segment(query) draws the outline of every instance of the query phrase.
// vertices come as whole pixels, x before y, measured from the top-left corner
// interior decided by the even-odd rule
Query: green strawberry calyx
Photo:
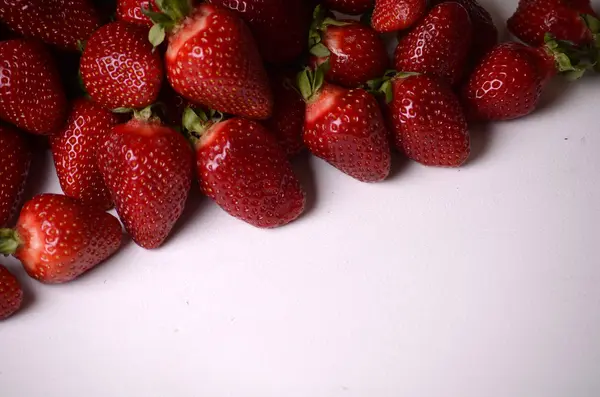
[[[557,40],[551,34],[546,34],[544,48],[549,55],[554,58],[557,72],[564,75],[571,80],[575,80],[581,78],[587,70],[592,69],[596,63],[590,50],[586,48],[579,48],[571,42],[562,40]]]
[[[154,0],[158,10],[155,10],[150,2],[148,8],[142,8],[142,13],[152,20],[154,24],[150,30],[148,36],[149,40],[155,48],[165,41],[166,34],[170,32],[184,20],[191,12],[193,8],[192,4],[190,0]]]
[[[224,120],[224,114],[218,111],[214,110],[205,111],[204,109],[195,109],[188,106],[184,111],[182,119],[182,127],[189,141],[195,146],[203,135],[214,125]]]
[[[591,32],[593,37],[593,41],[590,47],[591,47],[590,51],[592,52],[592,60],[594,64],[594,69],[596,72],[600,72],[600,19],[592,15],[587,14],[582,16],[584,20]]]
[[[309,40],[308,47],[311,54],[319,58],[325,58],[331,55],[330,51],[322,42],[323,33],[325,32],[328,26],[345,26],[350,24],[350,23],[337,20],[327,16],[328,12],[327,9],[320,5],[318,5],[313,12],[313,19],[309,33]]]
[[[311,102],[317,98],[325,83],[325,76],[330,67],[329,61],[328,60],[321,64],[314,70],[308,67],[301,71],[297,76],[296,83],[299,91],[305,102]]]
[[[18,234],[15,230],[7,228],[2,228],[4,229],[0,229],[0,254],[5,255],[9,255],[14,254],[17,250],[22,244],[22,242]]]
[[[385,102],[389,104],[393,99],[393,88],[392,84],[394,80],[399,79],[405,79],[414,76],[420,75],[420,73],[414,72],[398,72],[395,70],[387,70],[381,78],[374,79],[367,82],[367,91],[375,95],[383,95],[385,98]]]

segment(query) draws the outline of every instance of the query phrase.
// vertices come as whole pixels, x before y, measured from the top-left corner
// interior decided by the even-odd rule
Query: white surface
[[[300,221],[276,231],[257,230],[230,217],[196,192],[179,230],[162,250],[147,252],[130,243],[110,261],[69,285],[47,287],[27,278],[15,260],[4,260],[17,272],[32,300],[18,315],[0,325],[0,397],[177,397],[181,396],[240,397],[471,397],[598,397],[600,393],[600,141],[597,112],[600,101],[600,77],[575,83],[557,99],[552,98],[566,85],[558,82],[546,94],[546,107],[526,119],[491,126],[489,132],[473,131],[475,151],[472,161],[462,170],[431,169],[396,159],[394,175],[385,184],[367,185],[355,181],[308,155],[297,162],[309,192],[310,209]],[[500,20],[507,18],[517,3],[513,1],[484,1]],[[52,168],[38,178],[44,190],[59,192]]]

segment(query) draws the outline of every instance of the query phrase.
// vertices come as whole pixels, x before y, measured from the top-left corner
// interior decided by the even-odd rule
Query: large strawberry
[[[304,132],[304,142],[311,152],[345,173],[363,182],[377,182],[385,179],[390,172],[391,156],[388,141],[388,133],[377,100],[363,89],[350,90],[324,82],[324,68],[320,67],[315,71],[307,69],[298,75],[298,85],[307,103]]]
[[[0,0],[0,19],[16,32],[26,37],[32,37],[68,50],[78,50],[78,42],[87,40],[100,25],[100,18],[90,2],[85,0]]]
[[[86,89],[91,98],[96,102],[107,109],[123,108],[140,108],[148,106],[154,103],[158,96],[163,78],[163,68],[159,53],[154,51],[147,38],[148,28],[120,21],[105,25],[95,32],[86,45],[81,61],[81,76]]]
[[[42,43],[30,40],[15,39],[0,42],[0,119],[7,121],[28,132],[38,134],[50,134],[59,130],[64,125],[67,109],[67,102],[54,61]]]
[[[109,189],[117,211],[128,232],[137,244],[148,249],[156,248],[162,244],[181,215],[190,189],[193,169],[193,154],[189,144],[183,136],[174,130],[161,124],[160,120],[152,116],[150,109],[145,109],[135,115],[133,119],[127,123],[118,125],[112,129],[98,149],[98,164]]]
[[[259,52],[251,32],[242,19],[235,13],[229,9],[215,5],[203,4],[193,8],[186,1],[164,0],[158,4],[162,14],[150,14],[157,24],[151,31],[151,41],[157,46],[164,39],[165,31],[169,32],[169,43],[165,58],[165,66],[170,84],[179,93],[191,101],[222,112],[257,119],[267,119],[272,115],[273,102],[268,80]]]
[[[273,135],[258,122],[237,117],[223,121],[216,119],[212,120],[203,112],[196,112],[188,108],[184,117],[184,124],[196,149],[197,175],[202,191],[231,215],[254,226],[262,228],[272,228],[285,225],[299,217],[305,209],[305,194],[284,152]]]
[[[453,85],[459,82],[463,74],[471,46],[471,39],[473,31],[468,12],[461,4],[450,2],[435,6],[410,32],[400,38],[398,46],[395,52],[395,66],[397,70],[407,72],[418,72],[441,78]]]
[[[375,0],[375,7],[372,16],[371,21],[373,28],[379,32],[390,32],[407,29],[419,20],[426,12],[427,4],[427,0]]]
[[[56,170],[60,184],[64,193],[68,196],[78,199],[84,203],[106,210],[112,207],[112,200],[97,165],[96,153],[98,146],[102,143],[109,132],[118,122],[117,115],[86,99],[79,99],[74,102],[67,124],[63,130],[50,137],[51,146]]]
[[[14,275],[12,275],[6,267],[0,264],[0,320],[4,320],[14,314],[21,306],[23,298],[23,292],[19,282]]]
[[[319,6],[315,9],[313,24],[311,28],[309,43],[312,56],[311,60],[313,67],[329,61],[329,69],[325,78],[332,83],[350,88],[364,85],[367,81],[382,76],[389,64],[388,52],[385,45],[377,33],[369,27],[358,22],[352,21],[339,21],[326,17],[327,10]]]
[[[325,0],[324,5],[329,9],[350,15],[359,15],[367,12],[371,10],[374,6],[375,0]]]
[[[72,280],[112,255],[120,246],[122,238],[122,230],[119,221],[112,215],[81,203],[77,200],[62,195],[50,194],[41,194],[27,202],[22,209],[15,229],[0,229],[0,253],[6,255],[11,254],[21,261],[25,269],[30,276],[44,283],[64,283]]]
[[[9,221],[15,213],[20,202],[23,191],[28,174],[31,161],[31,152],[27,143],[22,135],[15,129],[6,125],[0,124],[0,179],[2,182],[0,184],[0,227],[4,227]]]

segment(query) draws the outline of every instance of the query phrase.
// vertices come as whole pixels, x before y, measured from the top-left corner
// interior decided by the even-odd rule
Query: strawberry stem
[[[207,112],[202,109],[192,109],[191,107],[187,107],[184,111],[182,121],[183,130],[189,141],[194,145],[195,145],[211,126],[224,120],[224,115],[220,112],[213,110]]]
[[[12,229],[8,229],[0,229],[0,254],[5,255],[9,255],[14,254],[19,247],[22,243],[16,231]]]
[[[297,75],[297,85],[302,96],[306,102],[312,101],[319,93],[325,82],[325,76],[330,67],[329,61],[327,61],[318,66],[316,70],[313,70],[307,67]]]

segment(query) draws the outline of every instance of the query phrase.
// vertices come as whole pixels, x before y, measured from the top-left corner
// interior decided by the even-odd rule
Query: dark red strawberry
[[[143,14],[142,10],[157,10],[155,0],[118,0],[117,7],[117,18],[120,20],[131,23],[152,27],[154,23],[152,22],[150,18]]]
[[[272,115],[273,102],[268,80],[254,39],[249,29],[240,17],[229,9],[214,5],[202,4],[192,9],[189,5],[171,0],[164,0],[161,11],[172,20],[167,24],[161,16],[161,23],[152,28],[153,45],[159,45],[166,29],[169,33],[169,45],[165,57],[165,66],[169,82],[175,91],[191,101],[222,112],[257,119],[267,119]]]
[[[81,203],[77,200],[62,195],[50,194],[41,194],[27,202],[21,211],[16,227],[12,229],[0,229],[0,253],[6,255],[11,254],[21,261],[25,269],[30,276],[44,283],[64,283],[72,280],[111,256],[120,246],[122,238],[122,230],[119,221],[112,215]]]
[[[350,15],[359,15],[367,12],[371,10],[374,6],[375,0],[325,0],[324,4],[328,9]]]
[[[109,189],[118,214],[128,232],[137,244],[148,249],[156,248],[162,244],[181,215],[190,189],[193,169],[193,153],[186,139],[176,131],[161,124],[160,120],[152,116],[149,109],[145,109],[126,124],[120,124],[113,128],[98,149],[98,164]]]
[[[88,42],[81,60],[81,75],[87,92],[94,101],[107,109],[124,108],[140,108],[148,106],[155,102],[159,94],[163,77],[163,71],[161,59],[159,53],[154,51],[147,38],[147,28],[133,24],[117,21],[104,26],[94,33]]]
[[[388,53],[385,45],[377,33],[372,29],[358,22],[352,21],[337,21],[331,18],[326,18],[326,12],[324,8],[318,7],[315,11],[313,24],[310,37],[311,56],[311,64],[315,67],[329,60],[329,69],[326,75],[327,81],[339,85],[351,88],[363,85],[368,81],[381,76],[385,72],[389,65]]]
[[[14,31],[26,37],[32,37],[68,50],[78,50],[78,42],[86,41],[96,29],[100,28],[100,18],[90,2],[85,0],[0,0],[0,19]]]
[[[50,134],[59,130],[64,124],[67,111],[67,102],[54,61],[42,43],[30,40],[16,39],[0,42],[0,119],[7,121],[28,132],[38,134]]]
[[[467,63],[473,32],[468,12],[461,4],[450,2],[435,6],[412,30],[401,38],[395,53],[395,66],[397,70],[408,72],[416,72],[438,77],[453,85],[460,81]]]
[[[0,264],[0,320],[3,320],[9,317],[19,310],[21,306],[23,298],[23,293],[20,284],[14,275],[12,275],[6,267]]]
[[[102,143],[109,132],[118,122],[117,115],[86,99],[79,99],[74,102],[67,124],[63,130],[50,137],[51,145],[55,166],[60,184],[64,193],[68,196],[78,199],[84,203],[106,210],[112,207],[112,200],[97,165],[96,153],[98,146]]]
[[[596,12],[592,7],[591,2],[590,0],[567,0],[570,4],[572,8],[579,12],[581,14],[594,16],[594,17],[598,18],[598,14]]]
[[[407,29],[417,22],[426,13],[427,5],[427,0],[375,0],[375,7],[372,15],[371,22],[374,29],[379,32],[390,32]]]
[[[6,125],[0,124],[0,227],[4,227],[11,219],[21,201],[21,198],[28,174],[31,161],[31,152],[29,146],[22,135],[15,129]]]
[[[391,156],[387,138],[388,134],[377,100],[363,89],[350,90],[324,82],[324,72],[322,67],[313,72],[307,69],[298,75],[298,85],[307,103],[304,132],[304,143],[314,155],[323,159],[343,172],[363,182],[375,182],[384,180],[390,172]]]

